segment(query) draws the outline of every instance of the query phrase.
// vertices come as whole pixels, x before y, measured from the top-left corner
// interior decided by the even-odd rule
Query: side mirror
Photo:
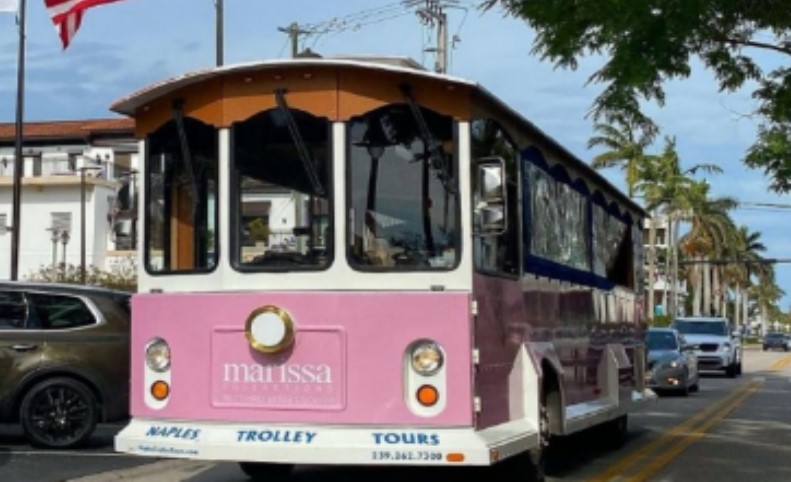
[[[478,161],[474,197],[474,234],[480,236],[496,236],[505,232],[507,228],[506,203],[505,164],[502,158],[485,158]]]

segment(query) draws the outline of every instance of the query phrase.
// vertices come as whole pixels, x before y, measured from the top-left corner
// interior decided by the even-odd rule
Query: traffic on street
[[[733,380],[719,374],[702,374],[699,392],[687,397],[676,394],[666,394],[644,410],[630,415],[628,437],[623,447],[616,450],[598,449],[596,429],[581,433],[561,442],[564,457],[547,480],[604,482],[619,480],[675,482],[690,481],[710,482],[753,480],[785,482],[791,478],[791,467],[787,463],[791,450],[791,413],[787,409],[787,401],[791,395],[791,356],[780,352],[762,352],[758,346],[745,349],[743,375]],[[38,450],[28,445],[20,431],[7,426],[0,431],[0,479],[4,482],[89,482],[136,481],[243,482],[249,480],[234,463],[145,459],[113,453],[112,438],[122,424],[100,426],[87,449],[78,451]],[[298,466],[292,475],[292,480],[305,482],[335,480],[344,481],[375,479],[384,482],[401,480],[424,481],[444,480],[442,475],[470,473],[484,477],[488,469],[468,468],[337,468],[330,466]]]

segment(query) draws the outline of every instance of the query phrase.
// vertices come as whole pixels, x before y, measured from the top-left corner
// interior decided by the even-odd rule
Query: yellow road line
[[[662,466],[667,464],[687,447],[703,436],[707,430],[723,419],[757,390],[762,382],[746,382],[728,394],[722,399],[707,407],[685,421],[663,433],[657,438],[647,443],[622,459],[616,464],[588,481],[591,482],[607,482],[623,474],[652,452],[676,438],[682,438],[682,443],[676,445],[653,462],[652,466],[662,462]],[[791,365],[791,355],[786,355],[771,366],[770,371],[780,371]],[[699,430],[690,436],[690,431],[693,426],[707,419],[709,420],[702,423]],[[643,480],[633,478],[631,480]]]
[[[774,371],[778,371],[782,370],[791,364],[791,355],[786,355],[786,356],[776,361],[770,368],[770,370]]]
[[[710,405],[690,418],[662,434],[657,438],[647,443],[643,446],[635,451],[629,454],[617,463],[593,478],[588,482],[607,482],[631,468],[647,455],[677,437],[686,432],[694,425],[715,413],[724,406],[728,405],[731,401],[737,398],[743,393],[749,390],[749,383],[744,383],[725,396],[724,398]]]
[[[680,441],[670,446],[667,450],[644,466],[634,476],[627,478],[628,482],[643,482],[653,475],[676,458],[691,445],[702,438],[706,433],[722,421],[731,413],[744,403],[762,384],[762,382],[752,381],[746,390],[740,390],[737,397],[698,427],[682,436]]]

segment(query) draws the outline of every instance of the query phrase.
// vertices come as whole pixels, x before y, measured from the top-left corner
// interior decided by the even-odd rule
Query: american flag
[[[45,5],[60,36],[64,50],[68,47],[81,24],[84,12],[89,8],[104,4],[117,2],[121,0],[44,0]]]

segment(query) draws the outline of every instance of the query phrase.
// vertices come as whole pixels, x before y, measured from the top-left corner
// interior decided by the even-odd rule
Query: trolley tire
[[[256,462],[239,462],[240,469],[252,480],[257,481],[266,481],[275,482],[288,480],[295,465],[291,464],[261,463]]]
[[[628,436],[628,416],[625,414],[605,423],[602,427],[604,434],[604,439],[609,449],[616,450],[622,448],[626,443]]]

